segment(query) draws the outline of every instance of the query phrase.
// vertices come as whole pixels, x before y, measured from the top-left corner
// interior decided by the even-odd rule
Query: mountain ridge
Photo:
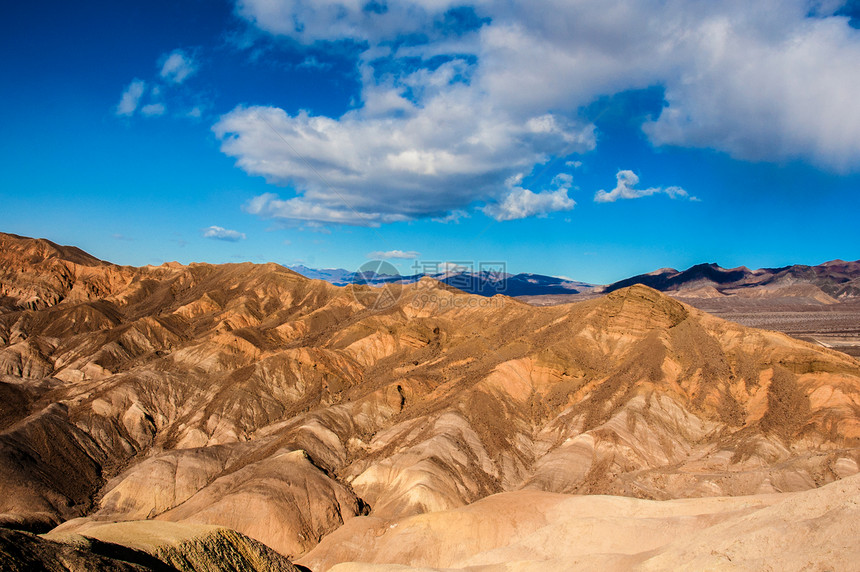
[[[627,278],[602,286],[565,278],[529,273],[512,274],[508,273],[451,271],[426,275],[467,292],[489,297],[498,294],[513,296],[529,296],[606,293],[635,284],[643,284],[664,292],[670,292],[696,296],[699,290],[710,287],[723,295],[748,295],[757,288],[764,288],[765,293],[771,295],[790,294],[791,287],[803,284],[820,289],[824,295],[836,299],[860,296],[860,260],[852,261],[835,259],[813,266],[796,264],[779,267],[751,270],[744,266],[726,269],[715,263],[700,263],[681,271],[671,268],[664,268]],[[335,285],[365,284],[379,286],[392,283],[408,284],[418,282],[425,274],[405,275],[350,271],[342,268],[316,269],[301,265],[283,267],[310,278],[324,280]],[[8,238],[34,241],[26,254],[33,260],[54,259],[84,266],[95,266],[109,264],[73,246],[62,246],[45,239],[29,239],[17,235],[0,233],[0,247],[8,251],[15,248]],[[158,268],[183,265],[176,263],[166,263]]]
[[[609,292],[635,284],[643,284],[664,292],[695,294],[695,290],[710,287],[724,295],[746,295],[756,289],[768,291],[773,295],[790,294],[790,288],[800,285],[807,285],[820,290],[822,294],[834,299],[857,297],[860,293],[860,261],[848,262],[836,259],[815,266],[797,265],[751,270],[743,266],[727,270],[714,263],[694,265],[686,270],[663,269],[647,274],[637,275],[608,285],[601,291]]]
[[[512,274],[500,272],[482,271],[478,272],[457,270],[423,274],[404,275],[396,274],[378,274],[366,271],[349,271],[341,268],[325,269],[313,269],[300,264],[289,268],[309,278],[325,280],[337,286],[346,286],[352,284],[365,284],[373,286],[382,286],[386,284],[409,284],[417,282],[426,276],[455,287],[467,293],[490,297],[497,294],[516,296],[551,294],[573,294],[588,293],[596,289],[595,285],[559,277],[527,273]]]
[[[814,266],[798,265],[751,270],[744,266],[729,269],[723,268],[716,263],[700,263],[682,271],[671,268],[664,268],[627,278],[605,285],[596,285],[569,279],[529,273],[509,274],[491,274],[476,272],[441,272],[428,275],[469,293],[490,296],[500,293],[514,297],[608,293],[635,284],[643,284],[663,292],[668,292],[695,297],[705,295],[708,289],[719,295],[749,296],[754,295],[775,296],[816,295],[824,301],[860,297],[860,260],[854,262],[835,259]],[[324,280],[339,286],[360,283],[379,286],[395,282],[405,284],[417,282],[424,274],[402,276],[398,274],[361,274],[343,269],[315,269],[300,265],[288,267],[307,277]]]

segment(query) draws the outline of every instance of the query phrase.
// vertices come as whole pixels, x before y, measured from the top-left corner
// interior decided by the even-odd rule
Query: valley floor
[[[717,316],[746,326],[783,332],[792,336],[843,352],[855,357],[860,357],[860,301],[854,298],[835,304],[820,304],[812,301],[782,298],[772,299],[750,299],[727,297],[719,299],[699,298],[677,298],[682,301]]]

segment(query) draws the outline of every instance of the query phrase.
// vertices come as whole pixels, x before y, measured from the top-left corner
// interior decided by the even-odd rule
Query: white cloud
[[[602,2],[546,3],[548,10],[512,8],[482,32],[487,85],[508,106],[557,109],[566,102],[584,106],[598,96],[657,85],[664,86],[667,105],[658,119],[644,127],[654,144],[714,148],[742,160],[777,161],[800,159],[837,172],[860,171],[860,108],[853,104],[860,81],[860,31],[849,27],[846,18],[807,17],[815,3],[804,0],[776,0],[711,2],[630,0],[610,0]],[[524,90],[521,85],[540,85],[542,89]]]
[[[689,197],[688,193],[682,188],[677,186],[671,186],[666,188],[658,187],[653,187],[645,189],[638,189],[634,188],[639,182],[639,177],[633,172],[629,170],[621,170],[616,174],[617,184],[613,191],[598,190],[594,198],[595,202],[614,202],[619,199],[633,199],[645,197],[657,194],[665,194],[672,198],[689,198],[696,201],[695,197]]]
[[[251,214],[259,215],[263,218],[282,219],[313,224],[341,224],[358,226],[377,227],[384,223],[398,222],[409,220],[406,216],[394,213],[390,214],[361,212],[350,208],[346,203],[336,204],[336,197],[331,205],[322,204],[299,197],[283,200],[273,193],[264,193],[248,201],[242,209]]]
[[[535,216],[543,217],[552,212],[572,210],[576,203],[567,195],[573,178],[566,174],[559,174],[554,181],[558,188],[554,191],[546,191],[537,193],[521,187],[522,175],[511,177],[506,183],[509,189],[509,193],[498,202],[486,205],[482,210],[488,215],[499,221],[503,221],[519,219]]]
[[[372,259],[415,259],[419,257],[420,253],[416,251],[404,251],[394,249],[396,250],[384,251],[375,251],[367,254],[367,258]]]
[[[498,221],[514,220],[534,216],[545,216],[551,212],[572,210],[576,203],[568,197],[566,189],[559,189],[555,191],[546,191],[535,193],[527,189],[516,188],[499,203],[485,206],[484,211]]]
[[[687,76],[667,86],[666,96],[669,106],[658,119],[645,125],[645,131],[656,144],[716,148],[738,158],[756,161],[779,161],[803,159],[833,171],[846,172],[860,170],[860,108],[855,104],[860,83],[860,32],[847,26],[842,18],[807,19],[792,26],[782,26],[779,38],[766,37],[763,33],[749,34],[738,26],[726,26],[714,21],[701,25],[696,55]]]
[[[475,0],[473,13],[490,19],[463,32],[442,25],[451,9],[468,5],[454,0],[406,0],[386,3],[387,10],[371,10],[368,3],[350,0],[237,0],[237,13],[262,30],[306,44],[350,39],[365,43],[358,67],[362,84],[358,107],[339,117],[321,117],[305,111],[292,115],[273,107],[237,107],[213,126],[225,152],[246,172],[292,188],[286,197],[264,194],[245,208],[262,216],[308,222],[371,225],[421,218],[443,219],[483,204],[484,212],[502,220],[573,208],[566,190],[506,186],[506,180],[557,157],[576,167],[584,158],[570,156],[587,151],[596,145],[592,127],[579,120],[581,109],[602,96],[656,86],[664,88],[666,103],[661,115],[643,126],[653,144],[713,148],[743,160],[768,161],[802,160],[835,171],[860,171],[860,107],[855,104],[860,77],[860,31],[848,27],[847,18],[831,17],[838,3],[785,0],[701,2],[689,0],[536,0],[528,3],[505,0]],[[651,192],[626,184],[600,196],[607,200]],[[418,65],[438,55],[450,59],[440,66]],[[401,42],[406,35],[427,38],[426,42]],[[659,192],[681,196],[680,189],[670,187]]]
[[[143,115],[150,116],[160,116],[164,114],[166,110],[165,105],[162,103],[158,102],[145,105],[140,110]]]
[[[135,79],[128,85],[122,94],[120,101],[116,109],[116,114],[123,116],[132,116],[137,109],[141,99],[145,91],[146,84],[143,80]]]
[[[197,71],[197,66],[192,57],[188,55],[183,51],[178,49],[162,57],[163,63],[161,64],[160,77],[169,83],[180,84]]]
[[[384,4],[384,10],[368,9],[375,3],[355,0],[315,0],[311,2],[300,0],[275,1],[269,0],[237,0],[237,10],[239,14],[263,30],[274,34],[287,35],[302,43],[309,44],[322,40],[347,39],[362,41],[379,42],[400,34],[417,33],[433,34],[436,30],[433,23],[449,9],[463,4],[456,0],[400,0],[396,2],[377,2],[380,7]]]
[[[546,114],[522,122],[485,106],[464,86],[433,96],[420,107],[391,92],[369,94],[373,101],[362,109],[349,112],[337,120],[301,112],[294,116],[272,107],[237,108],[223,117],[212,129],[222,141],[222,152],[237,158],[237,165],[252,175],[262,175],[271,183],[294,186],[300,196],[284,199],[270,192],[255,198],[244,207],[247,212],[270,218],[370,226],[419,218],[454,218],[476,201],[494,202],[510,191],[503,182],[517,172],[524,172],[553,155],[589,150],[595,145],[592,127]],[[383,108],[398,110],[390,115]]]
[[[333,66],[329,63],[325,62],[321,62],[314,56],[308,56],[300,63],[295,67],[302,69],[318,70],[322,71],[330,69]]]
[[[202,230],[203,237],[231,242],[237,242],[246,239],[246,234],[233,230],[226,229],[222,227],[214,225]]]
[[[139,79],[133,80],[126,88],[115,111],[118,116],[133,116],[138,110],[144,115],[151,117],[164,115],[167,109],[164,98],[169,99],[171,94],[170,85],[179,85],[197,70],[197,66],[192,57],[181,50],[176,50],[161,57],[159,77],[164,82],[158,86],[159,78],[148,83]],[[202,114],[201,106],[195,106],[184,115],[191,118],[199,118]],[[145,94],[149,102],[141,106]]]
[[[459,209],[453,211],[442,217],[437,217],[432,219],[432,221],[446,224],[451,223],[459,224],[460,219],[465,218],[471,218],[469,213],[464,210]]]

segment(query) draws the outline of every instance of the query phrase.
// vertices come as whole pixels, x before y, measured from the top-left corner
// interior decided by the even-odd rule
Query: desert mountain
[[[663,292],[670,292],[682,296],[732,295],[746,297],[757,297],[802,296],[830,302],[860,296],[860,260],[852,262],[835,260],[815,266],[795,265],[778,268],[751,270],[745,267],[725,269],[715,264],[700,264],[683,271],[668,268],[622,280],[605,287],[604,292],[610,292],[636,284],[645,285]]]
[[[490,298],[467,294],[428,278],[406,285],[335,287],[274,264],[180,265],[135,268],[117,266],[48,242],[0,234],[0,524],[37,533],[54,529],[47,541],[75,534],[97,539],[100,528],[132,521],[230,528],[318,571],[355,557],[332,540],[354,531],[360,545],[380,527],[486,513],[516,524],[520,508],[493,512],[499,498],[515,507],[532,502],[563,530],[552,503],[580,502],[570,495],[616,495],[630,509],[636,499],[664,500],[812,491],[857,473],[860,460],[860,362],[844,354],[769,331],[752,329],[717,318],[639,284],[579,303],[537,308],[500,295]],[[689,506],[678,500],[658,513],[683,520]],[[748,507],[767,505],[725,502],[734,512],[710,520],[740,517]],[[499,549],[520,541],[499,528]],[[461,560],[425,560],[428,566],[468,565]],[[384,538],[367,543],[368,554],[381,549]]]

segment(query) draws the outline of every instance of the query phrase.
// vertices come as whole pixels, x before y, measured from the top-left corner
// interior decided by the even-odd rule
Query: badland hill
[[[506,563],[520,561],[519,569],[656,567],[711,558],[717,549],[752,568],[770,557],[795,562],[799,547],[789,541],[813,523],[830,536],[821,557],[834,565],[856,556],[850,525],[858,522],[860,443],[860,362],[844,354],[771,331],[752,329],[712,316],[645,286],[635,285],[583,302],[537,308],[503,296],[489,298],[466,294],[429,278],[409,285],[335,287],[274,264],[118,266],[48,241],[0,235],[0,525],[28,538],[45,562],[70,546],[101,559],[86,543],[125,547],[182,570],[164,555],[206,541],[273,568],[276,557],[296,560],[315,571],[373,569],[378,564],[510,570]],[[788,533],[766,542],[737,545],[733,530],[765,539],[784,521]],[[621,522],[629,529],[614,544],[596,532],[618,530]],[[576,540],[587,530],[606,541],[584,547]],[[207,569],[190,559],[187,569]]]

